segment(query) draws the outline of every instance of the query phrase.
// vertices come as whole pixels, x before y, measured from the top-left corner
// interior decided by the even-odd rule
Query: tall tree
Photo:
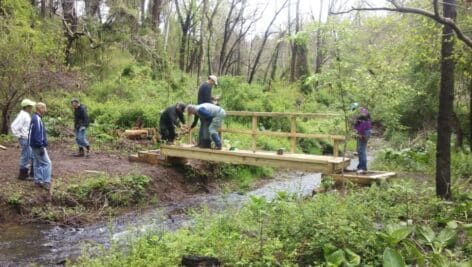
[[[451,123],[453,116],[454,86],[454,72],[455,64],[453,56],[454,48],[454,31],[450,25],[443,25],[443,31],[441,49],[441,76],[440,83],[439,106],[437,128],[438,136],[437,140],[436,163],[436,194],[446,199],[450,199],[452,195],[451,192],[451,166],[450,162],[451,158]],[[443,16],[455,21],[456,15],[455,0],[444,0],[443,5]],[[434,12],[439,14],[438,0],[434,0]]]
[[[218,74],[223,74],[225,69],[224,65],[227,60],[227,48],[229,44],[231,38],[234,32],[235,28],[240,22],[243,18],[244,11],[246,6],[246,0],[232,0],[225,20],[224,27],[222,43],[220,51],[219,59],[219,63]]]
[[[301,34],[301,30],[302,28],[301,24],[300,9],[300,0],[296,0],[296,8],[295,31],[295,41],[292,48],[292,54],[294,65],[291,66],[294,68],[292,80],[297,80],[302,77],[308,75],[307,43],[307,39],[305,34]]]
[[[165,0],[151,0],[152,5],[151,9],[152,25],[153,30],[154,30],[157,32],[159,32],[159,27],[161,19],[161,14],[163,5],[165,2]]]
[[[278,16],[283,10],[286,6],[288,2],[288,0],[286,0],[282,5],[275,13],[272,19],[268,25],[264,33],[262,40],[261,46],[260,46],[253,63],[250,72],[248,80],[248,83],[252,83],[253,80],[258,67],[261,56],[265,48],[265,46],[269,37],[271,33],[271,28]]]
[[[216,0],[216,3],[210,15],[210,12],[205,12],[205,16],[207,21],[207,33],[208,31],[207,38],[206,54],[207,58],[207,67],[208,75],[212,74],[212,69],[211,50],[213,41],[213,37],[214,27],[213,28],[214,19],[219,9],[220,4],[224,1],[221,0]]]
[[[179,50],[179,66],[181,70],[185,70],[186,64],[186,58],[187,50],[189,42],[189,36],[195,26],[199,21],[195,19],[200,5],[197,5],[196,0],[192,0],[188,3],[185,1],[180,2],[179,0],[174,1],[175,4],[182,35]]]

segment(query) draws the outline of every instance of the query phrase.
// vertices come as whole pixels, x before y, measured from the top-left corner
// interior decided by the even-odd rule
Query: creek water
[[[148,230],[156,230],[171,231],[192,223],[191,218],[185,211],[191,209],[206,206],[211,210],[217,211],[240,206],[253,196],[264,197],[269,200],[274,198],[278,192],[285,192],[302,196],[310,196],[313,190],[319,186],[321,179],[321,175],[316,173],[290,172],[281,172],[258,188],[244,194],[237,193],[196,195],[178,203],[170,203],[154,208],[131,213],[111,219],[107,222],[94,224],[78,228],[36,224],[2,226],[0,234],[0,266],[23,266],[33,263],[44,266],[62,265],[66,260],[79,256],[85,247],[92,248],[102,247],[108,248],[112,242],[125,244],[132,236],[143,234]]]

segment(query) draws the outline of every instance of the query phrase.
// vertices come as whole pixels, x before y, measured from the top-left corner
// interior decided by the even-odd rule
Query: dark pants
[[[211,119],[207,119],[200,117],[200,125],[198,142],[198,146],[204,148],[211,148],[211,139],[209,131],[209,127],[211,123],[212,120]]]
[[[161,140],[171,142],[173,142],[176,136],[175,127],[173,126],[161,126],[160,128]]]

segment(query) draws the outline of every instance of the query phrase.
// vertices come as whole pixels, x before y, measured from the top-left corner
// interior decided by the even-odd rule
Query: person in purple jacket
[[[360,114],[356,119],[354,126],[357,136],[357,149],[359,161],[357,168],[357,173],[361,174],[367,171],[367,156],[366,152],[368,139],[370,138],[372,125],[370,115],[367,109],[363,107],[359,108]]]

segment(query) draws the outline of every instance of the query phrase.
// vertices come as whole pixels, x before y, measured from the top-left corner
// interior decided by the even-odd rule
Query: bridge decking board
[[[161,145],[161,156],[178,157],[221,162],[236,164],[244,164],[261,166],[287,168],[326,173],[326,174],[339,172],[343,169],[348,166],[350,159],[346,158],[330,156],[314,155],[290,153],[286,153],[279,155],[275,152],[263,151],[235,150],[237,151],[221,150],[222,151],[192,147],[188,145]]]

